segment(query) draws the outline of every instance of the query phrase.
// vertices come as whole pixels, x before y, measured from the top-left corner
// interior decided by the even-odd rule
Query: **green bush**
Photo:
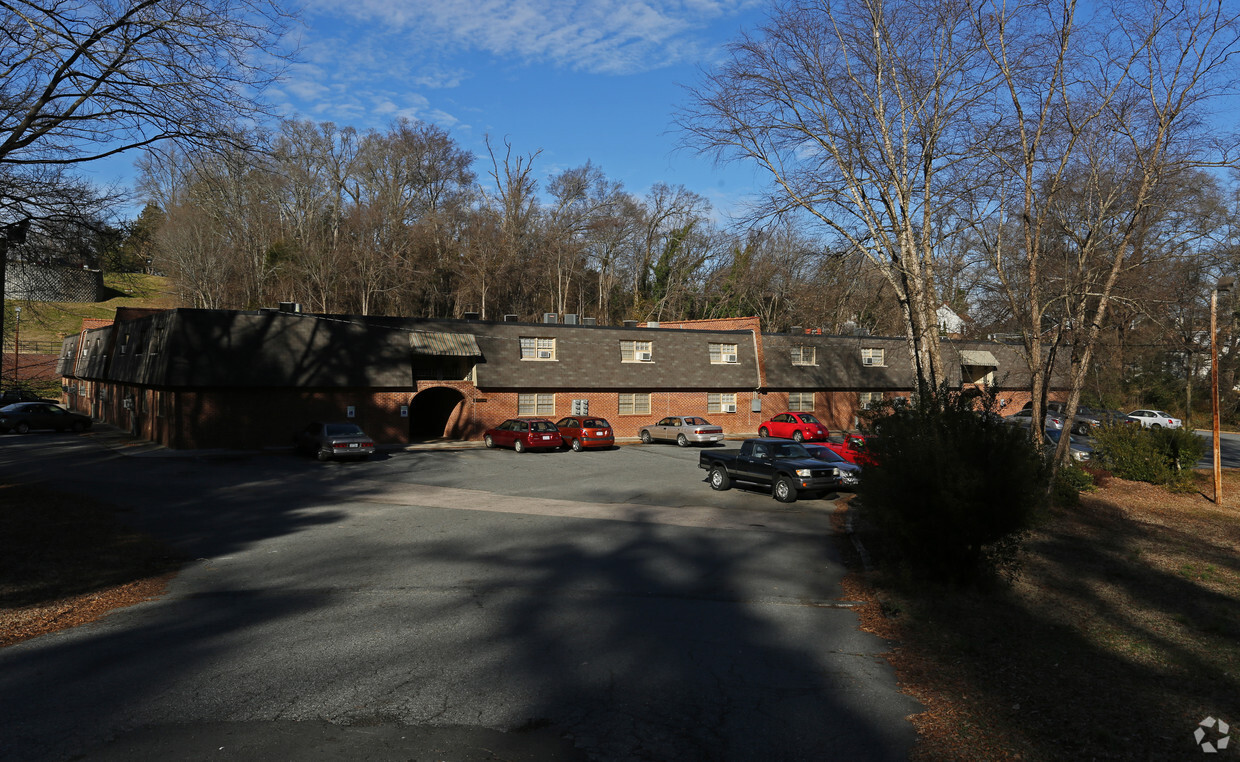
[[[969,401],[947,392],[940,392],[911,406],[891,408],[873,422],[873,429],[882,433],[866,442],[878,464],[866,467],[858,491],[865,514],[889,537],[905,562],[919,572],[944,581],[969,582],[987,567],[1003,566],[1020,547],[1015,538],[1028,527],[1047,492],[1045,461],[1024,430],[1004,423],[997,416],[981,415],[969,408]]]
[[[1132,425],[1105,426],[1095,433],[1095,453],[1108,469],[1121,478],[1166,486],[1172,489],[1183,490],[1192,488],[1192,471],[1196,464],[1206,453],[1207,444],[1192,431],[1185,429],[1160,429],[1151,431]]]
[[[1079,503],[1079,493],[1087,491],[1092,491],[1095,487],[1095,482],[1092,474],[1073,464],[1070,464],[1060,469],[1056,477],[1053,493],[1053,501],[1059,506],[1071,506]]]

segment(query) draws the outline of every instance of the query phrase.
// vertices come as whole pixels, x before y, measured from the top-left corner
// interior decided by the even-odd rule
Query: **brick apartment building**
[[[915,381],[904,338],[826,335],[800,330],[785,334],[761,333],[756,318],[616,326],[585,325],[549,314],[543,323],[326,315],[279,310],[248,311],[178,309],[163,311],[119,311],[114,321],[65,338],[57,367],[67,406],[176,449],[286,447],[293,433],[312,420],[354,420],[380,443],[397,444],[434,438],[479,439],[486,429],[518,414],[556,418],[582,411],[609,419],[619,438],[636,437],[640,427],[666,415],[703,415],[732,435],[753,435],[762,421],[785,410],[811,411],[833,429],[854,429],[859,408],[875,400],[910,395]],[[1016,410],[1028,399],[1029,374],[1015,347],[997,343],[944,341],[943,354],[952,386],[983,386]]]

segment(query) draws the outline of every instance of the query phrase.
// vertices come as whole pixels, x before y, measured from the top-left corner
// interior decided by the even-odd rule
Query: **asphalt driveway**
[[[514,759],[699,760],[905,759],[915,736],[906,718],[919,707],[897,691],[882,641],[858,631],[849,602],[840,600],[841,567],[829,531],[830,501],[803,501],[784,507],[762,491],[712,492],[696,466],[697,450],[655,445],[582,453],[518,453],[486,450],[389,452],[362,464],[312,462],[283,454],[128,457],[89,436],[0,437],[0,480],[35,481],[105,499],[124,508],[135,524],[167,538],[192,559],[163,598],[116,612],[96,623],[0,649],[0,759]]]

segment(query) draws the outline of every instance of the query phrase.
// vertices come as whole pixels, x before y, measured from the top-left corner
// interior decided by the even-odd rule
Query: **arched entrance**
[[[456,438],[460,436],[458,429],[464,406],[464,396],[456,389],[445,387],[433,387],[417,393],[411,401],[409,417],[409,435],[411,441],[444,438]]]

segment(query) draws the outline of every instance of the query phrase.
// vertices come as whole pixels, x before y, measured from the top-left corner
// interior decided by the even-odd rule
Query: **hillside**
[[[112,318],[119,307],[171,308],[179,305],[175,295],[169,292],[168,278],[132,273],[104,275],[104,281],[108,299],[100,302],[28,302],[10,299],[5,301],[5,343],[11,348],[14,328],[19,328],[22,352],[45,351],[45,347],[55,346],[54,352],[58,352],[61,341],[65,336],[79,332],[84,318]],[[20,326],[14,319],[16,307],[21,307]]]

